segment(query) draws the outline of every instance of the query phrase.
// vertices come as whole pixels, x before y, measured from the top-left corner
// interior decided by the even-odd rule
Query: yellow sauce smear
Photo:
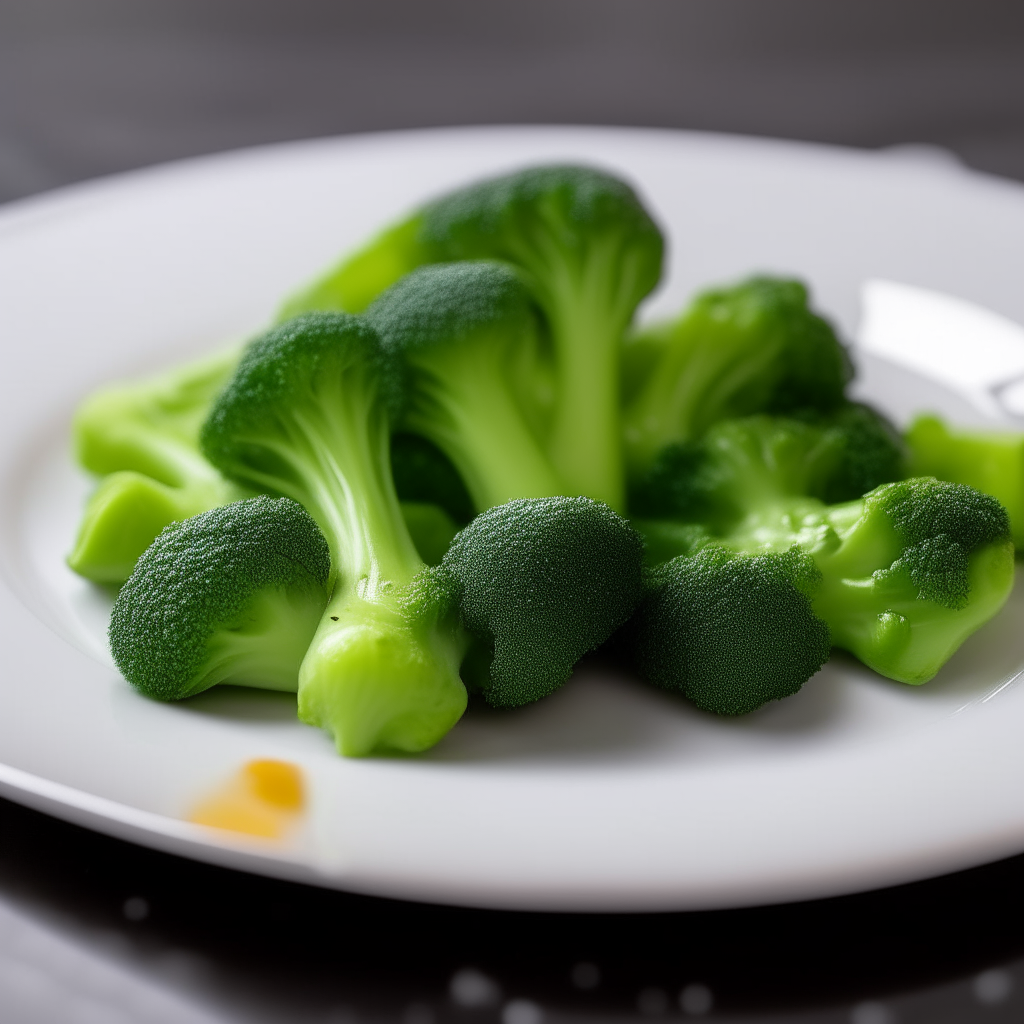
[[[187,819],[194,823],[271,839],[281,838],[294,826],[305,805],[304,785],[301,769],[288,762],[268,759],[249,761],[227,783],[196,806]]]

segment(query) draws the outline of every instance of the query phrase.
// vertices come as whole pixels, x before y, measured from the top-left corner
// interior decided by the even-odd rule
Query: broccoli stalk
[[[1006,512],[996,500],[965,486],[921,478],[883,484],[857,500],[828,505],[813,493],[840,494],[872,460],[854,445],[836,447],[815,447],[816,430],[798,422],[755,417],[718,424],[700,444],[676,450],[688,461],[685,484],[664,501],[689,523],[637,523],[657,555],[688,554],[708,541],[742,554],[785,553],[795,548],[811,558],[821,579],[812,587],[802,584],[815,614],[830,627],[833,644],[845,648],[882,675],[915,685],[929,680],[972,632],[996,613],[1008,597],[1013,580],[1013,551]],[[695,536],[694,523],[707,533]]]
[[[233,372],[238,358],[237,350],[231,349],[145,381],[106,388],[87,399],[77,411],[73,427],[76,456],[82,467],[103,478],[88,503],[68,564],[77,573],[98,583],[120,583],[128,578],[137,560],[164,526],[242,497],[248,493],[226,479],[202,457],[198,449],[198,432],[214,397]]]
[[[201,433],[203,451],[225,474],[245,484],[291,497],[307,509],[326,536],[331,557],[333,593],[299,673],[299,718],[330,731],[340,752],[353,756],[388,750],[417,751],[433,745],[455,724],[465,708],[466,694],[457,671],[466,644],[457,625],[436,606],[407,610],[410,583],[424,567],[404,523],[388,465],[390,423],[401,397],[389,391],[377,335],[364,321],[345,314],[308,314],[278,327],[250,344],[233,378],[217,400]]]
[[[1013,539],[1018,551],[1024,550],[1024,433],[1003,429],[984,429],[952,427],[934,415],[917,417],[906,431],[905,438],[908,446],[910,467],[914,475],[928,475],[953,482],[966,484],[998,499],[1008,511]]]
[[[144,553],[115,601],[109,629],[110,646],[117,666],[130,684],[145,695],[162,700],[176,700],[194,695],[220,682],[295,692],[299,669],[327,602],[330,564],[326,541],[309,515],[293,501],[262,496],[230,504],[167,527]]]
[[[697,296],[678,320],[640,332],[626,348],[642,353],[642,358],[627,358],[627,365],[642,364],[643,381],[630,381],[628,405],[623,415],[627,471],[632,479],[647,473],[663,447],[700,437],[715,421],[758,413],[829,412],[844,403],[843,391],[852,374],[850,363],[830,324],[809,310],[805,286],[795,281],[757,277],[730,288],[711,290]]]
[[[278,314],[278,322],[283,322],[303,313],[318,311],[341,311],[360,314],[383,292],[412,270],[426,263],[435,262],[436,258],[421,239],[422,216],[414,215],[408,219],[385,229],[354,253],[345,257],[314,282],[286,300]]]
[[[542,497],[562,493],[563,486],[525,417],[512,387],[513,368],[524,353],[535,355],[538,342],[536,325],[528,294],[512,270],[497,262],[471,261],[427,266],[410,273],[378,299],[367,312],[367,319],[379,331],[395,377],[406,377],[409,398],[402,426],[434,442],[459,470],[477,510],[481,511],[519,497]]]

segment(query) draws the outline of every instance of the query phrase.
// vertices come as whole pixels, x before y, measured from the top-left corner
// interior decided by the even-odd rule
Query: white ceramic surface
[[[944,872],[1023,850],[1024,688],[1015,684],[1024,660],[1024,592],[1018,591],[1001,617],[968,641],[935,681],[920,690],[892,684],[838,656],[795,697],[739,721],[713,721],[667,695],[589,666],[553,698],[514,714],[470,716],[430,755],[414,759],[342,761],[323,735],[296,722],[292,697],[225,688],[176,706],[158,705],[134,695],[111,668],[103,643],[105,599],[62,566],[88,484],[70,465],[68,419],[76,401],[100,382],[162,366],[260,328],[284,294],[385,222],[429,195],[485,174],[539,161],[587,161],[617,170],[635,182],[671,238],[669,277],[644,314],[672,312],[695,287],[759,270],[798,274],[812,283],[818,303],[852,335],[862,282],[879,277],[954,294],[1024,322],[1024,189],[1008,183],[903,158],[764,141],[642,130],[497,128],[406,133],[312,142],[191,161],[69,189],[0,210],[0,787],[6,796],[115,835],[203,860],[355,891],[474,905],[560,909],[664,909],[737,905],[835,894]],[[304,824],[288,842],[262,842],[187,824],[187,811],[248,758],[281,757],[303,767],[311,802]],[[936,383],[878,360],[867,358],[863,388],[900,417],[922,403],[958,415],[974,406]]]

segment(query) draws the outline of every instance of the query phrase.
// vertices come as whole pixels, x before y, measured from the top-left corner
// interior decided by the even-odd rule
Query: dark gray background
[[[241,0],[0,0],[0,199],[7,200],[97,175],[227,148],[344,132],[470,123],[610,123],[745,132],[868,147],[924,143],[945,147],[976,168],[1024,179],[1024,3],[788,0],[481,0],[344,2]],[[680,986],[699,980],[716,993],[715,1015],[854,1022],[1011,1020],[1024,1009],[1024,861],[1018,859],[918,885],[837,900],[729,913],[582,917],[471,912],[348,897],[195,865],[101,838],[0,801],[0,901],[77,944],[241,1020],[350,1022],[357,1019],[486,1021],[500,1019],[507,997],[530,998],[547,1016],[656,1015],[660,990],[671,1018]],[[491,1006],[459,1008],[448,987],[453,972],[468,965],[484,970],[501,988]],[[582,959],[600,966],[602,984],[586,992],[571,985],[570,968]],[[131,896],[146,899],[145,919],[129,921],[123,907]],[[1000,981],[1018,984],[1004,1001],[985,1003]],[[4,1003],[4,966],[5,946],[0,940],[0,1004]],[[38,1020],[54,1019],[40,994]]]
[[[1024,178],[1024,4],[989,0],[859,0],[854,4],[807,0],[431,0],[270,0],[1,0],[0,5],[0,195],[10,198],[78,179],[173,158],[253,144],[344,132],[469,123],[518,122],[631,124],[755,133],[870,147],[922,141],[949,147],[975,167]]]

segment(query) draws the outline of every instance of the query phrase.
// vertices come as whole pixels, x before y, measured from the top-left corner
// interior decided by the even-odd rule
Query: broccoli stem
[[[563,493],[588,496],[622,512],[626,504],[621,433],[619,362],[622,340],[633,311],[631,305],[620,298],[619,291],[628,291],[616,277],[615,247],[597,247],[585,266],[575,274],[557,259],[550,259],[544,283],[534,282],[550,324],[555,353],[557,398],[548,446],[551,460],[564,485]]]
[[[444,389],[426,394],[425,406],[414,407],[406,416],[407,427],[432,441],[449,457],[461,474],[476,509],[482,511],[520,497],[547,497],[562,493],[562,484],[525,422],[503,377],[507,374],[494,346],[478,344],[459,348],[459,358],[445,363]]]
[[[246,609],[246,620],[214,634],[207,643],[207,671],[198,679],[192,692],[197,693],[219,683],[290,692],[296,692],[298,671],[311,641],[323,602],[316,593],[296,594],[278,589],[259,593]]]
[[[639,476],[650,467],[658,453],[669,443],[684,441],[699,433],[713,422],[713,413],[727,403],[729,397],[757,368],[757,353],[741,353],[737,359],[734,346],[701,345],[693,338],[684,321],[660,353],[660,359],[626,412],[624,429],[625,455],[630,473]]]
[[[278,490],[305,505],[324,533],[331,553],[332,573],[341,586],[359,588],[369,599],[384,588],[406,585],[423,566],[404,522],[390,472],[388,431],[374,399],[361,403],[357,388],[346,388],[313,409],[296,411],[281,423],[284,440],[264,442],[291,471],[288,475],[251,469],[248,477],[270,490]]]
[[[301,721],[330,730],[340,753],[351,757],[386,751],[417,752],[431,747],[454,726],[466,709],[467,695],[458,673],[465,646],[461,633],[429,620],[421,622],[403,612],[398,595],[380,591],[371,599],[346,587],[335,591],[299,671],[298,711]]]
[[[69,567],[78,574],[100,584],[121,584],[130,576],[139,558],[165,526],[241,498],[244,494],[242,489],[217,474],[181,487],[171,486],[145,475],[131,471],[112,473],[103,480],[88,501],[73,548],[67,559]]]
[[[458,631],[407,617],[402,608],[403,591],[424,566],[407,531],[390,473],[388,429],[376,400],[360,403],[358,390],[349,388],[334,401],[321,401],[313,411],[297,410],[283,425],[287,442],[273,446],[280,458],[288,463],[297,484],[291,496],[303,501],[328,540],[335,578],[334,591],[298,672],[299,716],[302,721],[329,730],[340,753],[355,757],[386,750],[413,752],[433,746],[461,717],[468,699],[458,671],[463,649]]]

